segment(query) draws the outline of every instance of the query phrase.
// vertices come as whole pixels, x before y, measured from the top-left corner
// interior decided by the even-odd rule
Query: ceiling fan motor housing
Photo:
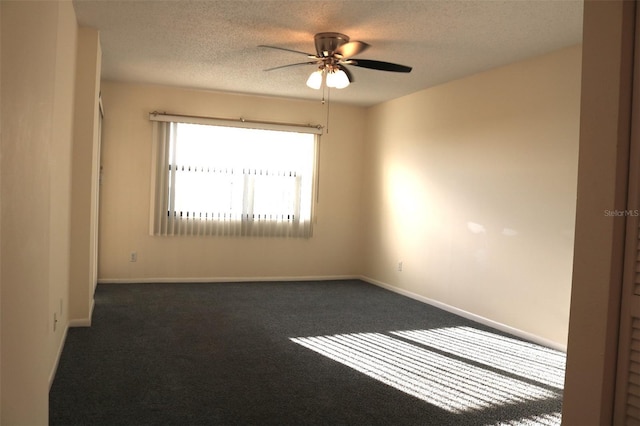
[[[341,46],[349,42],[349,37],[343,34],[335,32],[325,32],[316,34],[314,38],[316,50],[318,55],[323,57],[332,56],[335,51]]]

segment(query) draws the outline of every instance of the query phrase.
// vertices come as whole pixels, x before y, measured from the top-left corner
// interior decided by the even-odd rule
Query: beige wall
[[[496,69],[429,89],[373,107],[367,114],[368,129],[365,153],[364,206],[366,224],[363,248],[365,259],[363,274],[370,280],[418,298],[431,299],[454,308],[547,340],[560,347],[566,344],[570,295],[577,170],[581,46],[576,46],[547,55]],[[403,271],[397,271],[401,260]]]
[[[56,360],[61,349],[68,320],[67,308],[69,295],[71,211],[70,203],[71,201],[70,186],[72,174],[72,150],[74,114],[74,106],[77,28],[75,13],[70,2],[60,2],[59,6],[54,81],[54,103],[52,113],[52,131],[49,155],[49,203],[50,207],[49,274],[50,285],[49,294],[49,312],[56,314],[56,332],[51,335],[49,347],[49,360]],[[50,366],[50,381],[53,381],[54,367]],[[50,321],[54,321],[51,313]]]
[[[2,92],[1,105],[2,134],[0,163],[2,208],[0,216],[1,241],[0,280],[2,296],[0,311],[2,344],[0,357],[1,424],[48,424],[48,385],[68,322],[64,310],[68,297],[71,157],[73,106],[77,27],[72,2],[22,2],[2,1]],[[54,313],[59,321],[54,332]]]
[[[101,54],[99,34],[95,29],[81,27],[78,32],[77,67],[78,78],[76,87],[73,159],[72,203],[71,256],[71,273],[69,309],[69,317],[73,326],[90,326],[96,277],[97,260],[95,250],[97,241],[94,230],[97,230],[97,208],[99,160],[99,137],[98,133]]]
[[[313,239],[224,238],[220,237],[149,237],[150,164],[151,158],[151,124],[147,114],[155,110],[179,114],[321,124],[326,122],[326,109],[319,101],[311,102],[236,95],[153,86],[103,82],[102,91],[105,114],[102,153],[103,175],[100,198],[99,277],[101,281],[127,281],[249,279],[352,276],[360,272],[359,229],[361,213],[359,200],[361,187],[364,109],[331,104],[330,130],[321,139],[319,200]],[[137,251],[137,262],[129,262],[130,251]]]

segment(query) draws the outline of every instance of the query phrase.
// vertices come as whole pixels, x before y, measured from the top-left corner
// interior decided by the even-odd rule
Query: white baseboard
[[[55,360],[49,375],[49,380],[48,382],[49,386],[49,390],[50,390],[54,380],[58,367],[59,363],[65,343],[67,335],[68,330],[68,326],[65,326],[65,329],[63,331],[63,335],[61,340],[60,345],[57,351]]]
[[[463,310],[455,307],[391,285],[365,276],[360,276],[359,279],[369,283],[422,302],[471,320],[498,330],[543,346],[558,350],[566,353],[566,345],[562,345],[555,342],[524,331]]]
[[[90,327],[91,325],[91,319],[89,318],[84,318],[82,319],[78,319],[70,320],[69,322],[69,326],[70,328],[81,327]]]
[[[261,277],[199,277],[187,278],[183,277],[141,278],[104,278],[98,279],[98,284],[116,284],[129,283],[133,284],[142,283],[214,283],[237,282],[260,282],[283,281],[324,281],[339,280],[360,279],[359,275],[333,275],[329,276],[309,276]]]
[[[88,318],[72,319],[69,322],[69,327],[91,327],[91,325],[92,321],[91,321],[94,308],[95,304],[95,300],[92,299],[89,313]]]

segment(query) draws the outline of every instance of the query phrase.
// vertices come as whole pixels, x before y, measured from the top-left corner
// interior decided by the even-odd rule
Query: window
[[[171,121],[165,116],[162,121],[154,121],[154,152],[153,191],[155,195],[152,207],[151,227],[153,235],[198,235],[311,237],[318,128],[289,129],[271,125],[269,129],[259,128],[240,122],[244,127],[234,127],[225,122],[221,125],[204,124],[200,118],[184,122]]]

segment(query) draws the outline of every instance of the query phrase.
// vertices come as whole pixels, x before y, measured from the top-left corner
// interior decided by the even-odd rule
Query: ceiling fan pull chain
[[[327,104],[326,113],[326,132],[328,135],[329,131],[329,124],[330,104],[330,94],[331,88],[329,87],[326,88],[327,92],[327,97],[326,106]],[[324,94],[323,97],[324,99]]]

